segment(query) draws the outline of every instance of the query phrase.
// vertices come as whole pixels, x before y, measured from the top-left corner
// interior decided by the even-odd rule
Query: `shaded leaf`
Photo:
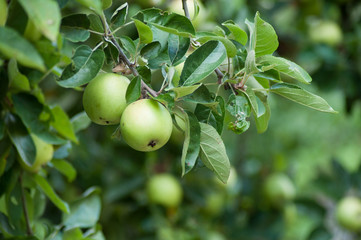
[[[172,34],[169,34],[168,43],[168,52],[171,63],[174,64],[181,59],[182,59],[188,50],[190,45],[190,40],[191,39]]]
[[[141,95],[141,79],[139,76],[132,79],[132,80],[127,88],[126,93],[126,100],[127,104],[129,104],[139,99]]]
[[[53,116],[53,118],[51,122],[51,126],[55,128],[58,132],[59,134],[75,143],[78,143],[78,140],[73,129],[73,125],[72,125],[68,116],[63,110],[60,106],[55,106],[51,108],[51,112]]]
[[[58,170],[60,172],[67,177],[68,181],[71,182],[76,178],[76,173],[77,173],[74,167],[67,161],[60,159],[51,159],[53,160],[49,163],[54,166],[54,168]]]
[[[8,74],[10,82],[10,88],[11,88],[22,91],[30,91],[30,84],[28,79],[26,76],[19,72],[17,65],[17,63],[15,59],[11,59],[9,62],[8,67]]]
[[[230,172],[230,164],[223,141],[221,137],[213,127],[209,125],[204,123],[200,123],[201,130],[200,143],[200,148],[201,148],[199,156],[206,167],[213,171],[216,175],[223,183],[227,182]]]
[[[62,19],[61,28],[61,33],[62,31],[64,37],[69,40],[73,42],[81,42],[87,40],[90,36],[90,32],[87,30],[90,26],[90,21],[87,16],[86,14],[74,14],[67,16]]]
[[[244,132],[249,128],[251,122],[247,121],[247,117],[251,116],[250,115],[251,111],[250,112],[250,107],[248,101],[246,97],[242,95],[236,95],[232,94],[229,98],[229,99],[226,106],[227,111],[235,118],[235,121],[228,124],[228,128],[237,134],[240,134]]]
[[[171,91],[175,92],[175,100],[176,100],[185,96],[191,94],[199,88],[202,84],[197,84],[199,85],[185,86],[172,88]]]
[[[102,15],[102,11],[103,7],[102,2],[101,0],[77,0],[78,2],[92,10],[99,15]]]
[[[116,9],[111,17],[111,23],[113,27],[113,28],[117,28],[121,26],[125,23],[128,12],[128,3],[126,2]]]
[[[76,133],[87,128],[91,123],[91,121],[89,117],[87,115],[85,111],[84,111],[77,114],[71,118],[71,124],[72,122],[74,132]]]
[[[0,26],[4,26],[7,18],[8,12],[8,8],[6,0],[0,0]]]

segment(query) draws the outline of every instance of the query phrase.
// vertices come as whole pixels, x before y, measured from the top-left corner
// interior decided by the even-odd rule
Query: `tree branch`
[[[191,20],[187,4],[187,0],[182,0],[182,4],[185,15],[189,20]]]
[[[134,64],[133,65],[122,50],[119,44],[113,35],[105,18],[103,14],[100,18],[103,24],[104,29],[105,33],[104,37],[105,41],[109,42],[116,47],[119,53],[118,58],[119,63],[121,61],[125,63],[132,72],[134,76],[139,76],[139,74]],[[153,97],[157,97],[159,94],[151,88],[142,80],[141,81],[141,87],[151,94]]]
[[[27,235],[32,236],[33,234],[30,224],[30,222],[28,212],[25,196],[25,193],[23,185],[23,180],[22,175],[23,177],[23,172],[21,171],[19,178],[20,185],[21,189],[21,196],[22,204],[24,215],[25,220],[26,224],[27,231]]]

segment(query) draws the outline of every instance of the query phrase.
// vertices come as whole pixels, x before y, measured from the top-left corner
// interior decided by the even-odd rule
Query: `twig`
[[[26,222],[27,234],[30,236],[34,235],[33,234],[30,224],[30,222],[28,212],[25,196],[25,193],[23,185],[23,177],[22,179],[23,172],[21,172],[19,178],[20,185],[21,189],[21,195],[22,205],[24,213],[25,220]]]
[[[216,68],[215,71],[216,74],[218,79],[217,83],[220,84],[222,84],[222,80],[224,76],[224,74],[218,69],[220,68]]]
[[[104,37],[105,41],[107,41],[113,44],[117,49],[119,53],[119,57],[118,55],[119,61],[120,61],[124,62],[132,72],[134,76],[139,76],[139,74],[137,70],[134,65],[135,64],[132,64],[124,53],[121,48],[117,41],[111,32],[104,15],[103,14],[100,18],[103,24],[104,30],[105,28],[105,33]],[[152,89],[142,80],[141,79],[141,84],[142,88],[149,92],[153,97],[157,97],[158,95],[158,93]]]
[[[187,0],[182,0],[182,4],[185,15],[189,20],[191,20],[187,4],[187,2],[186,4]]]

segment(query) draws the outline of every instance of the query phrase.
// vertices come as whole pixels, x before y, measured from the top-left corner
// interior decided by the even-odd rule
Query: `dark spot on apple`
[[[107,125],[108,124],[111,123],[109,121],[105,121]]]
[[[149,146],[153,147],[157,144],[155,140],[151,140],[148,144],[148,146]]]

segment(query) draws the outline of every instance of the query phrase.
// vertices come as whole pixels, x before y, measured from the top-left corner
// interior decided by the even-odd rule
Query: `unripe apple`
[[[183,193],[181,186],[177,179],[173,176],[164,172],[163,174],[159,174],[154,176],[149,179],[147,186],[147,194],[150,202],[162,205],[166,207],[176,207],[180,204],[182,199]]]
[[[152,99],[142,99],[128,105],[123,113],[120,124],[120,129],[122,137],[128,145],[136,150],[146,152],[157,150],[167,143],[172,132],[172,119],[170,114],[164,106],[158,102]]]
[[[273,206],[277,207],[281,207],[287,202],[293,200],[296,194],[295,188],[292,182],[287,175],[286,175],[282,173],[274,173],[266,179],[265,186],[264,185],[265,194],[268,199]]]
[[[34,161],[32,166],[29,166],[26,164],[21,160],[20,161],[21,164],[25,170],[32,172],[37,172],[41,169],[42,165],[44,165],[52,159],[54,150],[52,145],[48,143],[47,143],[32,133],[31,135],[30,135],[34,143],[36,151],[35,161]]]
[[[340,201],[337,206],[336,215],[338,221],[341,226],[351,231],[357,231],[361,230],[361,201],[359,198],[351,196],[347,196]]]
[[[316,43],[322,43],[327,44],[333,46],[338,44],[341,43],[343,36],[342,31],[338,24],[334,22],[330,21],[321,21],[311,24],[309,31],[309,36],[312,41]]]
[[[129,80],[124,76],[112,73],[106,73],[104,74],[100,74],[91,81],[86,88],[84,92],[83,99],[83,106],[85,111],[90,119],[95,123],[102,125],[110,125],[119,124],[121,115],[124,110],[126,106],[126,101],[125,97],[127,88],[129,84]]]

